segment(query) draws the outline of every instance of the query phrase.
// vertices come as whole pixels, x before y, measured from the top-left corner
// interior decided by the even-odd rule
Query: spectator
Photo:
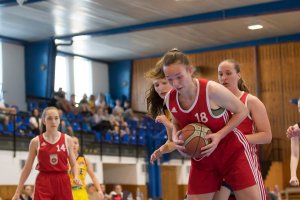
[[[118,184],[114,186],[114,190],[110,192],[109,196],[111,200],[122,200],[123,196],[122,187],[120,184]]]
[[[137,115],[136,117],[132,109],[129,101],[127,99],[124,103],[124,111],[123,116],[125,120],[136,120],[136,121],[138,120]]]
[[[274,196],[276,200],[282,200],[281,195],[281,193],[278,185],[274,185],[273,190],[272,192],[271,190],[271,194],[273,194],[273,196]]]
[[[79,105],[80,104],[76,103],[75,94],[71,94],[69,102],[69,104],[71,108],[71,112],[74,114],[78,114],[80,111]]]
[[[116,113],[120,113],[123,114],[124,112],[124,110],[122,106],[121,107],[121,102],[118,98],[117,100],[116,98],[115,103],[116,104],[112,111],[112,112],[115,116]]]
[[[80,110],[80,111],[83,115],[88,117],[91,113],[89,105],[87,98],[87,96],[88,95],[84,94],[82,99],[81,100],[79,104]]]
[[[75,98],[75,94],[71,94],[70,99],[70,101],[69,101],[72,108],[74,109],[78,107],[78,103],[77,105]]]
[[[104,200],[108,200],[109,198],[109,196],[106,191],[106,185],[104,184],[100,184],[101,189],[104,195]]]
[[[95,187],[94,184],[90,183],[88,185],[87,183],[86,189],[87,187],[88,199],[91,200],[100,200],[99,195],[98,195]]]
[[[41,119],[39,115],[39,110],[36,108],[32,110],[32,113],[30,119],[29,117],[30,128],[32,132],[36,135],[39,135],[42,131],[42,123]]]
[[[55,96],[60,98],[64,98],[65,94],[66,94],[61,87],[60,87],[58,91],[54,93]]]
[[[61,109],[65,112],[69,112],[73,109],[72,108],[68,100],[66,100],[66,93],[61,89],[63,88],[59,88],[59,90],[58,91],[54,93],[54,97],[55,101],[51,103],[52,104],[50,105],[55,104],[53,105],[60,109]]]
[[[93,95],[90,95],[90,97],[88,103],[90,110],[90,111],[93,115],[96,111],[96,106],[95,99],[96,101],[95,96],[96,95],[91,94]]]
[[[70,123],[67,118],[64,114],[63,110],[59,109],[58,110],[59,116],[61,121],[60,122],[60,131],[64,133],[67,133],[68,135],[73,136],[73,129]]]
[[[4,126],[4,131],[7,127],[7,126],[9,123],[10,116],[6,114],[16,114],[16,109],[13,107],[6,107],[4,102],[2,100],[0,103],[0,121]]]
[[[20,200],[30,200],[34,199],[32,197],[33,191],[32,186],[28,185],[27,185],[25,186],[24,187],[23,192],[20,196]]]
[[[102,93],[100,93],[95,103],[96,103],[96,106],[100,108],[104,108],[103,109],[107,107],[107,105],[105,97],[106,96]]]
[[[93,125],[92,129],[95,130],[100,131],[104,133],[113,128],[111,124],[110,123],[109,119],[104,115],[103,108],[98,108],[97,112],[94,114],[93,119],[92,121]]]
[[[266,187],[266,189],[268,196],[269,200],[278,200],[275,194],[274,194],[270,191],[268,187]]]
[[[122,113],[117,111],[117,113],[116,111],[114,117],[113,115],[115,122],[115,126],[117,126],[118,134],[119,132],[121,137],[126,134],[129,134],[130,133],[128,125],[126,121],[125,121],[123,116]]]

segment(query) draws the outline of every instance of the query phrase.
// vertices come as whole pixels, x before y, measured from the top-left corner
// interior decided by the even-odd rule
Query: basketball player
[[[218,67],[218,81],[228,89],[245,104],[249,111],[248,116],[244,120],[237,128],[240,132],[244,134],[250,144],[250,148],[255,165],[252,167],[255,167],[255,177],[256,183],[259,187],[261,198],[263,200],[268,199],[267,193],[263,183],[263,181],[260,170],[259,161],[257,155],[257,151],[256,144],[266,144],[271,142],[272,138],[271,128],[267,112],[265,107],[263,103],[256,97],[250,94],[248,88],[245,86],[240,73],[240,67],[239,63],[234,60],[229,59],[221,62]],[[219,193],[218,191],[214,198],[215,200],[228,199],[230,193],[230,189],[227,184],[225,179],[225,182],[221,188]]]
[[[46,107],[42,114],[42,123],[46,126],[46,131],[32,139],[29,146],[29,154],[21,174],[18,186],[12,200],[18,200],[22,189],[26,180],[31,172],[33,163],[36,156],[37,156],[38,162],[36,169],[40,171],[36,178],[34,197],[35,200],[73,200],[69,176],[68,175],[68,163],[69,161],[74,177],[74,183],[81,186],[81,182],[78,178],[78,170],[75,157],[73,151],[73,143],[72,138],[58,131],[60,120],[58,110],[54,107]]]
[[[191,74],[192,72],[190,63],[186,55],[176,49],[166,53],[163,57],[163,70],[167,79],[174,89],[169,92],[166,97],[166,104],[172,115],[173,129],[173,140],[179,150],[184,151],[183,141],[179,140],[178,137],[182,128],[191,123],[202,123],[212,130],[213,134],[206,135],[206,139],[212,139],[211,143],[201,149],[203,151],[201,159],[192,158],[188,186],[188,192],[187,199],[192,200],[212,199],[216,191],[220,188],[223,178],[232,186],[238,200],[256,200],[260,199],[259,191],[254,179],[254,175],[251,166],[253,164],[248,157],[251,156],[249,145],[244,135],[237,131],[232,132],[236,126],[241,123],[248,113],[247,107],[229,91],[223,86],[215,82],[202,79],[192,79]]]
[[[73,175],[71,170],[69,174],[71,181],[73,197],[74,200],[88,200],[88,195],[86,189],[85,179],[86,177],[86,173],[88,173],[92,180],[97,190],[98,197],[101,199],[104,199],[103,193],[100,187],[99,181],[98,180],[93,171],[93,168],[90,162],[87,158],[82,155],[79,154],[79,142],[77,137],[72,137],[73,142],[74,144],[73,148],[74,154],[76,158],[77,165],[79,169],[79,178],[83,184],[80,186],[73,183],[74,176]]]
[[[145,77],[152,80],[152,84],[150,88],[146,93],[147,109],[150,115],[156,122],[161,123],[165,126],[167,133],[168,138],[165,144],[164,144],[153,152],[150,158],[150,162],[153,164],[159,157],[166,153],[170,153],[176,149],[175,145],[172,141],[172,125],[169,111],[167,109],[164,104],[164,99],[166,95],[173,87],[168,83],[162,70],[162,60],[159,60],[156,64],[156,66],[150,70],[145,74]]]
[[[291,177],[290,181],[290,185],[295,186],[299,186],[299,181],[297,177],[297,170],[299,159],[299,146],[300,128],[300,120],[299,122],[292,126],[291,126],[288,128],[286,133],[287,137],[291,139],[291,152],[290,169]],[[298,110],[300,113],[300,99],[299,97],[298,104]]]
[[[294,126],[289,126],[289,128],[287,130],[286,134],[288,138],[291,138],[297,136],[295,137],[300,137],[300,120],[299,122],[293,125]],[[300,114],[300,97],[298,100],[298,110]]]

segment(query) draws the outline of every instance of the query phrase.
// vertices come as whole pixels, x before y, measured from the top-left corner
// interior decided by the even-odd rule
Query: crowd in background
[[[138,120],[138,119],[133,112],[128,101],[120,102],[122,100],[116,99],[113,105],[111,102],[108,103],[104,94],[100,93],[97,98],[93,94],[88,97],[85,93],[82,98],[79,102],[75,102],[75,96],[73,93],[68,101],[66,98],[65,92],[60,88],[59,91],[55,92],[54,99],[54,105],[62,111],[61,118],[65,123],[62,126],[63,131],[72,134],[72,130],[67,118],[66,115],[81,115],[84,123],[85,121],[92,130],[107,132],[105,131],[109,131],[114,134],[120,134],[121,137],[126,134],[130,134],[130,130],[126,121],[127,120]]]

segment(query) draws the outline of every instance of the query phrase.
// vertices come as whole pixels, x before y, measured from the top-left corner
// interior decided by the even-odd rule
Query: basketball
[[[193,123],[186,125],[182,130],[179,136],[179,139],[184,141],[183,147],[184,146],[186,151],[182,152],[179,150],[177,150],[181,153],[186,154],[191,157],[198,158],[202,157],[201,156],[201,148],[207,145],[212,141],[205,139],[205,136],[212,133],[210,129],[206,126],[202,124],[198,123]]]

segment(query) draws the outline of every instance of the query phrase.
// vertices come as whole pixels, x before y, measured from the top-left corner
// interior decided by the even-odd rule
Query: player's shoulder
[[[227,89],[222,85],[220,84],[215,81],[211,80],[210,79],[207,83],[207,91],[210,93],[219,93],[221,89],[222,90]]]
[[[64,136],[67,141],[72,140],[72,137],[67,134],[61,132],[61,136]]]
[[[249,93],[247,96],[247,102],[248,108],[251,108],[249,109],[254,108],[256,109],[260,107],[262,108],[265,107],[261,100],[256,96]]]
[[[261,102],[259,98],[254,95],[250,94],[252,93],[247,93],[247,100],[248,104],[251,103],[257,103]]]
[[[31,143],[38,143],[39,141],[39,136],[35,136],[35,137],[31,139]]]
[[[30,148],[34,147],[32,148],[37,148],[39,144],[39,136],[35,136],[37,137],[32,138],[30,142],[30,146],[29,144]]]

